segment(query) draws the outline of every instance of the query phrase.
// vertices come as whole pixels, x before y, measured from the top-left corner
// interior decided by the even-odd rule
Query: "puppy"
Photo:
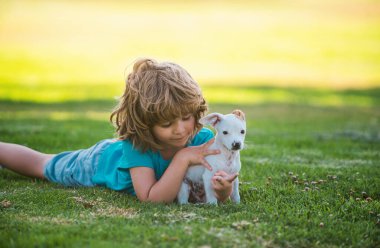
[[[214,155],[210,155],[205,158],[212,168],[212,171],[206,170],[204,166],[199,165],[190,167],[187,172],[178,194],[177,199],[180,204],[188,204],[190,193],[197,195],[197,192],[191,192],[192,189],[196,188],[203,187],[205,195],[205,202],[211,204],[217,204],[217,199],[214,191],[212,187],[212,178],[218,170],[222,170],[229,174],[238,173],[241,167],[240,158],[240,151],[244,146],[244,142],[246,131],[246,125],[245,116],[243,112],[239,110],[235,110],[230,114],[224,115],[217,113],[213,113],[204,117],[199,121],[203,124],[208,124],[214,127],[217,132],[214,143],[208,149],[219,149],[221,154]],[[239,189],[238,188],[239,182],[237,177],[233,183],[233,191],[231,195],[231,200],[235,203],[240,203]]]

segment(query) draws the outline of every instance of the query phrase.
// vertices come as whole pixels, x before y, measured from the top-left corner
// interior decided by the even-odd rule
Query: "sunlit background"
[[[174,61],[186,68],[205,90],[211,100],[225,100],[230,91],[214,92],[215,86],[223,85],[241,90],[234,95],[237,100],[260,99],[260,92],[251,90],[250,86],[287,87],[310,87],[322,89],[373,88],[380,86],[380,2],[368,0],[330,0],[310,1],[292,0],[284,1],[177,1],[15,1],[8,0],[0,2],[0,100],[48,102],[111,98],[122,93],[124,77],[137,57],[150,57],[159,60]],[[276,97],[292,97],[277,93]]]

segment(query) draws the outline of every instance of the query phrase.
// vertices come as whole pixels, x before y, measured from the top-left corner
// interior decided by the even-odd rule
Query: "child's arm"
[[[214,138],[208,142],[202,145],[198,146],[187,147],[177,152],[173,158],[172,161],[161,178],[157,182],[153,169],[146,167],[135,167],[130,169],[134,189],[139,200],[143,201],[168,203],[173,201],[176,197],[188,167],[194,165],[202,165],[211,170],[210,166],[204,158],[205,156],[218,154],[220,150],[208,150],[208,147],[214,142]]]

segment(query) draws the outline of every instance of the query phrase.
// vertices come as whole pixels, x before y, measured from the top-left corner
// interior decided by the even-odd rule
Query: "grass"
[[[37,246],[58,247],[152,246],[167,247],[337,247],[343,246],[362,247],[374,247],[380,245],[380,164],[380,135],[378,126],[380,111],[376,104],[365,105],[357,104],[363,96],[375,104],[380,96],[378,91],[354,90],[334,93],[344,99],[354,99],[350,105],[314,105],[309,102],[278,103],[269,101],[255,104],[233,104],[211,103],[211,110],[226,113],[238,107],[244,110],[248,117],[247,147],[242,153],[241,190],[242,202],[239,206],[229,203],[220,206],[196,205],[187,206],[140,203],[134,197],[102,188],[67,188],[44,181],[26,178],[6,170],[0,170],[0,247],[33,247]],[[88,147],[98,140],[111,137],[114,131],[106,119],[114,101],[93,100],[81,102],[42,103],[1,101],[0,106],[0,132],[2,141],[20,143],[45,152],[55,153],[60,151]],[[306,95],[325,97],[330,94],[311,89],[298,89]]]

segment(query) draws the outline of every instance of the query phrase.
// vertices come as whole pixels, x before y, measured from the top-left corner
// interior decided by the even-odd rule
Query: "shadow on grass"
[[[365,89],[351,89],[341,90],[312,88],[292,87],[253,86],[239,85],[231,86],[221,85],[203,85],[202,87],[205,97],[210,105],[251,105],[261,105],[277,103],[283,104],[313,106],[329,106],[342,107],[347,106],[370,107],[375,107],[380,106],[380,87]],[[46,109],[54,109],[59,110],[63,109],[73,111],[84,109],[106,111],[110,111],[117,102],[114,98],[106,99],[88,93],[84,100],[71,99],[62,101],[56,101],[52,100],[42,101],[36,98],[36,101],[30,101],[28,97],[23,100],[16,100],[9,98],[0,99],[0,110],[10,110],[22,106],[27,109],[37,108]],[[100,91],[105,90],[101,86]],[[66,89],[62,88],[63,92]]]
[[[297,105],[320,106],[338,106],[336,107],[347,106],[374,107],[380,105],[380,88],[339,90],[311,88],[289,87],[249,86],[205,86],[203,89],[206,99],[211,103],[219,103],[258,104],[277,103]]]
[[[114,100],[106,100],[102,99],[96,100],[81,100],[79,101],[75,100],[56,102],[43,103],[31,101],[24,101],[2,100],[0,98],[0,111],[5,111],[20,110],[21,108],[26,111],[29,110],[33,110],[37,109],[43,111],[45,110],[50,111],[54,110],[57,111],[65,110],[66,111],[80,112],[84,110],[93,111],[112,111],[113,107],[118,103]]]

